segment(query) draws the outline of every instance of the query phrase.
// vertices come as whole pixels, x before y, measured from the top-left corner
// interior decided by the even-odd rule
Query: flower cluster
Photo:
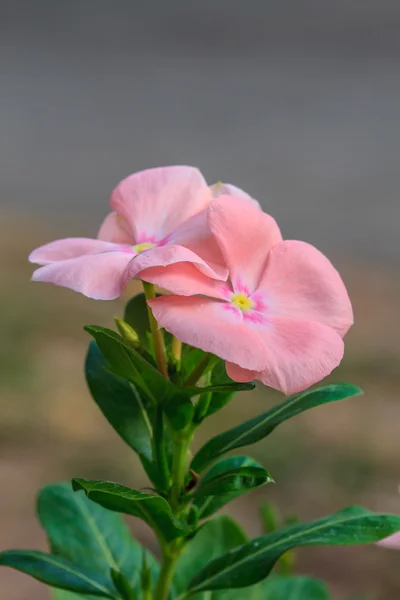
[[[263,212],[257,202],[240,189],[228,184],[208,185],[196,168],[175,166],[147,170],[131,175],[118,185],[111,195],[112,212],[107,216],[100,229],[97,239],[71,238],[56,241],[36,249],[30,256],[30,261],[42,265],[33,275],[33,279],[67,287],[96,299],[114,299],[120,295],[126,283],[134,278],[155,284],[169,293],[148,302],[159,325],[185,343],[225,359],[228,375],[235,381],[245,382],[256,379],[273,388],[289,393],[303,390],[325,377],[340,363],[343,355],[343,337],[353,322],[352,308],[342,279],[329,260],[311,245],[300,241],[284,240],[275,219]]]

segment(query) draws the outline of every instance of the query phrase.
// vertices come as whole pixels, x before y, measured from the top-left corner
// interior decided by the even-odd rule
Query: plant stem
[[[214,356],[212,354],[206,353],[198,364],[190,374],[186,380],[183,384],[183,387],[187,387],[194,386],[205,372],[212,366],[214,360]]]
[[[172,462],[172,471],[171,475],[172,479],[171,495],[170,500],[174,513],[179,513],[180,497],[184,487],[188,463],[188,448],[191,438],[191,432],[188,436],[183,436],[175,439],[174,452]]]
[[[149,305],[147,307],[150,325],[154,346],[155,355],[157,367],[164,377],[168,380],[168,371],[166,359],[164,342],[162,330],[158,326],[158,324],[153,314]],[[143,286],[146,300],[150,300],[156,298],[155,286],[153,284],[143,281]]]
[[[176,562],[179,557],[179,553],[175,553],[171,554],[165,554],[163,557],[161,569],[157,583],[156,589],[155,591],[154,600],[168,600],[170,590],[175,566]]]
[[[153,428],[154,433],[153,440],[153,453],[157,470],[159,474],[163,492],[169,489],[170,481],[170,475],[165,443],[164,418],[162,407],[159,404],[155,409]]]
[[[172,338],[172,343],[171,350],[172,354],[176,359],[178,363],[181,361],[182,351],[182,342],[175,337]]]

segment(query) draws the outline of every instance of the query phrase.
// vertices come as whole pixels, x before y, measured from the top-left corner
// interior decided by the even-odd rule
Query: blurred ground
[[[83,378],[82,367],[88,339],[81,326],[86,322],[112,326],[112,316],[122,312],[123,302],[95,302],[63,289],[28,282],[31,270],[25,261],[29,250],[39,243],[54,236],[54,229],[33,231],[32,226],[8,219],[0,234],[0,328],[1,332],[0,477],[0,547],[45,547],[45,539],[34,518],[35,493],[44,483],[78,476],[119,480],[134,486],[143,485],[145,480],[138,463],[104,420],[89,397]],[[400,476],[399,460],[400,378],[398,366],[400,358],[398,308],[400,300],[400,279],[394,272],[347,267],[343,270],[354,304],[357,324],[349,334],[345,361],[331,379],[354,382],[365,389],[365,396],[311,411],[282,426],[265,442],[251,448],[250,452],[263,462],[276,478],[276,483],[232,506],[232,511],[252,535],[259,532],[256,508],[263,501],[277,501],[283,512],[294,513],[305,519],[318,517],[349,504],[361,504],[376,510],[400,512],[400,497],[396,494]],[[395,600],[400,589],[399,554],[371,547],[346,550],[341,548],[301,550],[298,569],[328,578],[337,600],[362,592],[374,600]],[[205,425],[195,444],[220,429],[263,410],[280,398],[261,389],[243,399],[239,397],[218,416]],[[1,598],[7,600],[41,600],[48,597],[43,586],[13,571],[1,570]],[[148,531],[137,520],[131,523],[138,537],[148,541]]]

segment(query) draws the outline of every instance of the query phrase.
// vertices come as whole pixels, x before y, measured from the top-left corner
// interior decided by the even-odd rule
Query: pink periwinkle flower
[[[311,245],[300,241],[283,241],[278,225],[273,218],[242,198],[221,195],[210,206],[207,212],[208,225],[229,269],[229,279],[225,282],[211,279],[188,263],[163,268],[150,268],[140,274],[142,279],[152,282],[174,294],[158,298],[149,302],[155,317],[160,325],[184,342],[225,359],[228,374],[234,381],[245,382],[256,379],[271,387],[286,393],[298,392],[323,379],[340,363],[344,350],[343,337],[353,322],[352,307],[341,277],[327,258]]]
[[[109,300],[120,296],[127,281],[137,276],[140,271],[149,267],[164,266],[182,262],[193,264],[210,278],[226,279],[227,271],[220,250],[209,230],[207,223],[206,210],[212,200],[229,189],[229,184],[219,184],[209,187],[202,175],[196,168],[185,166],[171,166],[151,169],[136,173],[121,181],[112,193],[111,200],[112,213],[107,216],[98,232],[98,239],[72,238],[57,240],[34,250],[29,257],[31,262],[43,265],[33,273],[33,281],[50,282],[82,293],[91,298]],[[232,188],[256,205],[255,200],[237,188]]]

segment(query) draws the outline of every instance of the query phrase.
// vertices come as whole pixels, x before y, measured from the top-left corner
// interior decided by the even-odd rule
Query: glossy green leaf
[[[95,341],[92,341],[89,347],[85,365],[86,379],[93,398],[108,421],[125,442],[139,455],[146,470],[151,479],[154,480],[154,468],[152,464],[153,457],[152,450],[152,429],[151,422],[153,418],[154,408],[146,397],[141,397],[136,387],[130,382],[110,372],[107,362],[100,351]]]
[[[206,416],[209,416],[221,410],[225,405],[231,401],[235,394],[235,392],[231,389],[225,392],[219,391],[213,391],[212,397]],[[216,363],[212,371],[211,378],[211,385],[220,385],[229,384],[233,382],[226,373],[225,361],[220,359]]]
[[[232,394],[236,392],[245,391],[250,391],[255,388],[255,384],[251,382],[247,383],[239,383],[233,382],[230,384],[213,384],[208,386],[202,387],[189,387],[184,389],[190,396],[194,396],[203,393],[213,392],[218,393],[227,393]]]
[[[193,406],[189,396],[170,381],[165,379],[158,370],[157,370],[115,332],[98,326],[86,326],[85,328],[95,339],[102,353],[115,373],[134,384],[140,391],[141,396],[144,396],[155,404],[161,404],[165,412],[176,429],[183,429],[193,418]]]
[[[206,518],[233,499],[245,494],[252,490],[265,484],[273,481],[271,477],[261,464],[251,458],[243,456],[236,456],[222,460],[214,465],[200,481],[194,492],[194,502],[199,510],[200,518]]]
[[[79,593],[110,598],[117,598],[117,593],[115,589],[109,587],[108,582],[105,577],[97,573],[81,569],[74,564],[59,557],[37,551],[19,550],[11,550],[0,553],[0,565],[9,567],[25,573],[42,582],[53,587],[57,587]]]
[[[82,479],[73,479],[73,490],[83,490],[87,496],[94,502],[109,510],[127,514],[137,517],[143,520],[160,536],[164,538],[168,541],[184,535],[188,533],[184,526],[176,522],[173,516],[169,505],[167,501],[159,495],[137,491],[116,483],[100,481],[90,481]]]
[[[260,600],[330,600],[330,595],[328,590],[323,582],[304,576],[292,576],[288,577],[277,577],[269,578],[259,585],[260,592]]]
[[[313,522],[293,525],[284,528],[274,533],[253,540],[211,562],[198,573],[191,581],[188,587],[191,596],[200,591],[235,588],[240,588],[252,585],[266,578],[276,562],[285,552],[299,546],[324,545],[342,545],[363,544],[376,542],[400,530],[400,516],[376,514],[363,508],[351,507]]]
[[[85,596],[75,594],[75,593],[64,590],[56,589],[52,589],[51,592],[51,598],[54,600],[87,600],[93,598],[95,597],[93,596],[89,596],[85,595]]]
[[[348,384],[331,384],[326,386],[309,390],[292,396],[285,401],[266,412],[245,422],[230,430],[226,431],[211,439],[201,448],[192,461],[191,468],[197,472],[203,471],[206,466],[222,455],[234,449],[255,443],[266,437],[281,423],[307,410],[320,405],[345,399],[363,393],[358,387]]]
[[[65,483],[46,486],[38,495],[37,510],[39,519],[47,534],[52,552],[84,569],[99,573],[107,582],[110,588],[113,589],[113,581],[111,575],[111,569],[122,573],[127,579],[132,588],[139,589],[140,581],[140,570],[143,558],[143,550],[141,546],[132,536],[120,515],[107,510],[88,499],[83,492],[74,493],[71,484]],[[153,567],[155,571],[159,568],[153,558]]]
[[[246,543],[247,539],[242,529],[230,517],[224,516],[219,516],[214,519],[206,523],[189,543],[186,547],[183,554],[178,561],[174,576],[174,586],[178,595],[184,591],[191,580],[201,567],[239,545]],[[207,600],[222,600],[221,592],[217,592],[207,597]],[[206,596],[202,593],[195,596],[193,600],[206,600]],[[231,597],[237,599],[233,590]]]

